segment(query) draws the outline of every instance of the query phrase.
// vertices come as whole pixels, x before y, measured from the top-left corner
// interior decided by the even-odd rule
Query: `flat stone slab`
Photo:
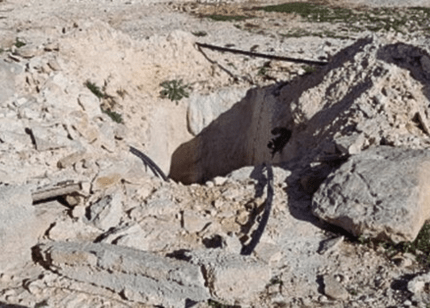
[[[403,241],[413,241],[426,220],[430,218],[430,151],[397,148],[385,146],[381,146],[364,151],[352,157],[338,169],[327,177],[313,197],[312,208],[313,214],[328,222],[341,227],[354,235],[398,242]]]
[[[208,290],[204,286],[204,279],[200,267],[186,262],[161,256],[154,253],[108,244],[99,243],[95,244],[91,243],[55,242],[39,245],[38,249],[42,264],[52,270],[71,279],[107,288],[123,295],[126,299],[152,305],[161,305],[165,307],[185,307],[186,301],[204,301],[210,298]]]

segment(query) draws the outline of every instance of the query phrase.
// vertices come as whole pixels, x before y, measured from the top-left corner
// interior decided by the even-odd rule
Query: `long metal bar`
[[[259,53],[251,52],[235,49],[217,46],[208,44],[200,43],[196,42],[197,46],[210,49],[224,52],[228,52],[237,54],[241,54],[254,57],[266,58],[267,59],[282,61],[297,63],[300,63],[312,65],[317,65],[322,66],[328,64],[328,62],[310,60],[293,58],[280,56],[271,55]]]

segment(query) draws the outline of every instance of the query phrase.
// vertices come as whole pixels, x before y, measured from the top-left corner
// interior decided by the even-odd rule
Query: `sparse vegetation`
[[[400,252],[405,253],[410,253],[416,256],[416,259],[424,268],[429,269],[430,267],[430,222],[426,222],[420,231],[416,239],[412,242],[401,242],[397,244],[393,243],[389,241],[376,241],[360,236],[357,240],[359,244],[366,245],[370,247],[380,247],[384,248],[386,255],[390,258]]]
[[[214,15],[210,15],[204,16],[214,21],[241,21],[249,18],[251,18],[246,16],[240,15],[231,15],[233,16],[227,15],[222,15],[212,14]]]
[[[20,48],[26,45],[27,44],[23,41],[22,41],[18,38],[16,38],[15,45],[14,43],[15,47]]]
[[[112,111],[109,109],[105,109],[102,107],[101,109],[103,113],[107,114],[113,121],[120,124],[124,123],[122,116],[122,115],[114,111]]]
[[[94,83],[90,82],[92,81],[87,80],[84,84],[94,95],[100,99],[108,98],[109,96],[104,92],[104,88],[103,90],[98,86]]]
[[[259,76],[267,77],[270,67],[270,61],[265,62],[261,67],[259,67],[257,74]]]
[[[124,123],[124,121],[121,114],[118,113],[112,110],[111,107],[106,107],[115,105],[115,102],[113,98],[105,92],[105,87],[101,88],[94,83],[88,80],[83,84],[93,93],[93,94],[101,100],[105,101],[107,101],[102,103],[101,108],[102,112],[108,115],[114,122],[119,123]],[[123,90],[121,89],[116,92],[122,97],[127,93]]]
[[[160,84],[163,88],[160,92],[161,97],[170,99],[171,101],[175,101],[177,102],[183,98],[185,97],[188,98],[190,94],[186,91],[190,89],[190,88],[188,84],[184,85],[183,83],[182,85],[182,79],[180,80],[176,80],[164,81],[164,82]]]
[[[306,65],[307,66],[304,66],[301,68],[305,71],[305,75],[311,74],[315,72],[316,72],[316,68],[314,66],[310,66]]]
[[[273,12],[293,14],[297,15],[309,22],[341,23],[346,25],[347,32],[357,32],[365,30],[376,31],[392,31],[403,33],[420,30],[426,32],[430,30],[430,9],[422,7],[415,7],[403,9],[395,8],[356,9],[349,9],[309,3],[293,2],[278,5],[274,5],[256,8],[259,10],[263,10],[267,12]],[[346,36],[340,36],[332,31],[312,32],[301,29],[297,29],[283,35],[291,37],[312,36],[343,38]]]
[[[195,32],[192,32],[193,35],[197,37],[202,37],[207,36],[207,32],[203,31],[199,31]]]

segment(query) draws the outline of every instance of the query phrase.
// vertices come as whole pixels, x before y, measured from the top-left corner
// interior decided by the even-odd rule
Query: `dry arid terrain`
[[[0,0],[0,247],[0,307],[16,308],[147,307],[201,308],[254,307],[430,307],[430,121],[430,4],[428,0],[266,1],[55,0]]]

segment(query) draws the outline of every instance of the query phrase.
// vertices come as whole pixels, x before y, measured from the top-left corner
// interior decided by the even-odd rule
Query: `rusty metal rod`
[[[264,58],[274,60],[290,62],[297,63],[302,63],[312,65],[317,65],[322,66],[328,64],[328,62],[317,61],[311,60],[301,59],[286,57],[271,55],[259,53],[250,52],[236,49],[222,47],[208,44],[200,43],[196,42],[197,46],[210,49],[224,52],[228,52],[237,54],[241,54],[249,56]]]

